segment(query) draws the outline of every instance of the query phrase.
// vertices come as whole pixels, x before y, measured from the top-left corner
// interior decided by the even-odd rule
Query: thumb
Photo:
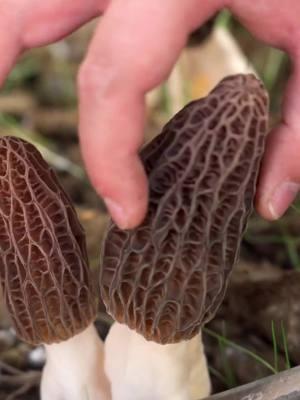
[[[294,72],[287,86],[284,102],[282,120],[281,124],[272,131],[268,139],[260,177],[256,200],[257,200],[257,208],[261,215],[268,219],[276,219],[283,215],[286,210],[295,198],[300,188],[300,83],[300,49],[298,56],[294,57]]]

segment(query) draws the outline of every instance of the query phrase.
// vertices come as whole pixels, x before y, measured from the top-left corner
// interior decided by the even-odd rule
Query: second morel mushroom
[[[33,145],[15,137],[1,137],[0,142],[0,244],[1,251],[0,264],[0,277],[5,300],[18,336],[25,341],[32,344],[46,344],[47,361],[43,373],[41,392],[41,400],[81,400],[85,398],[92,400],[108,400],[110,396],[109,387],[103,371],[103,345],[93,325],[96,314],[96,299],[91,282],[84,234],[72,204],[59,183],[54,173]]]
[[[142,157],[149,180],[150,190],[149,210],[144,222],[136,229],[124,232],[111,222],[105,238],[100,276],[101,294],[109,312],[117,321],[125,323],[148,339],[164,344],[191,338],[198,333],[202,325],[213,317],[224,295],[229,275],[237,259],[241,240],[252,206],[256,183],[267,130],[268,97],[261,83],[252,75],[235,75],[224,79],[207,97],[191,103],[172,118],[159,135],[142,150]]]
[[[237,75],[224,78],[207,97],[190,103],[173,118],[156,138],[144,148],[141,155],[149,180],[150,191],[149,210],[143,223],[136,230],[122,231],[113,222],[109,226],[103,246],[100,279],[101,292],[108,311],[116,320],[127,325],[148,340],[163,344],[170,344],[192,339],[215,314],[224,296],[229,276],[238,256],[240,244],[252,206],[260,163],[263,153],[268,121],[268,96],[261,82],[253,75]],[[106,362],[114,394],[117,383],[114,379],[115,374],[110,367],[112,352],[108,351]],[[150,347],[144,340],[144,350],[147,355]],[[150,393],[139,398],[153,399]],[[144,360],[146,370],[153,367]],[[143,351],[141,346],[139,353],[143,358]],[[124,348],[123,358],[128,357]],[[128,399],[121,396],[115,399]],[[183,399],[191,397],[177,397]]]

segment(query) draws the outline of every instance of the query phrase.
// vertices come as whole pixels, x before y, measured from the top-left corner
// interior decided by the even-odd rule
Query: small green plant
[[[203,332],[209,336],[217,340],[220,350],[224,374],[214,368],[209,367],[211,373],[224,384],[229,388],[235,387],[237,384],[235,374],[226,354],[226,348],[231,347],[248,356],[258,363],[265,367],[273,374],[280,372],[279,363],[279,343],[275,328],[275,323],[273,320],[271,323],[272,338],[273,354],[274,354],[273,365],[254,352],[232,341],[226,337],[225,329],[224,328],[222,334],[217,333],[207,328],[203,328]],[[291,368],[286,334],[283,321],[280,321],[280,330],[281,342],[285,357],[285,366],[287,370]]]
[[[283,321],[280,322],[281,328],[281,334],[284,351],[285,355],[286,369],[290,369],[291,368],[291,364],[289,355],[288,346],[287,338],[284,326]]]
[[[11,72],[4,86],[3,90],[8,92],[14,89],[18,89],[23,86],[28,82],[37,77],[40,72],[40,64],[38,58],[31,55],[24,57],[15,67]]]
[[[271,223],[257,219],[256,218],[250,221],[249,228],[246,233],[245,238],[246,241],[255,246],[264,244],[271,245],[281,245],[282,249],[285,253],[287,257],[289,265],[296,270],[300,270],[300,258],[299,254],[300,244],[300,237],[295,235],[291,230],[290,227],[296,214],[300,214],[300,208],[297,203],[291,207],[291,210],[288,215],[277,221]],[[273,228],[273,227],[275,228],[275,233]]]
[[[232,388],[237,386],[237,382],[234,371],[228,358],[226,353],[226,349],[228,346],[222,340],[218,340],[218,345],[220,350],[222,362],[223,370],[225,374],[225,378],[226,384],[228,388]],[[226,328],[224,323],[222,331],[222,336],[226,338]]]
[[[272,319],[271,323],[272,337],[273,346],[274,360],[274,367],[276,371],[277,373],[279,369],[278,366],[278,348],[276,334],[274,321]]]
[[[257,354],[246,348],[215,332],[207,328],[203,328],[204,334],[205,333],[211,337],[215,338],[218,342],[222,342],[225,345],[233,348],[241,352],[242,353],[247,355],[256,361],[265,366],[268,370],[274,374],[277,373],[276,369],[268,362],[261,357]]]

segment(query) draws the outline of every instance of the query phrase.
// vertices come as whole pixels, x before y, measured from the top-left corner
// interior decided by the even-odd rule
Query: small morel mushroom
[[[15,137],[0,137],[0,278],[5,300],[17,333],[20,338],[30,344],[46,344],[47,361],[44,369],[41,388],[42,400],[78,400],[88,396],[89,400],[110,399],[108,385],[103,370],[103,346],[93,325],[96,313],[96,298],[91,282],[84,233],[71,202],[60,185],[56,176],[33,145]]]
[[[144,221],[136,230],[122,231],[113,222],[109,226],[103,246],[100,276],[101,293],[109,313],[118,321],[126,324],[149,340],[164,344],[190,339],[199,333],[202,326],[214,316],[224,296],[229,275],[237,259],[241,240],[252,206],[256,183],[267,130],[268,108],[268,97],[261,82],[253,75],[237,75],[224,78],[207,97],[190,103],[170,120],[160,135],[144,148],[141,155],[149,180],[150,190],[149,211]]]

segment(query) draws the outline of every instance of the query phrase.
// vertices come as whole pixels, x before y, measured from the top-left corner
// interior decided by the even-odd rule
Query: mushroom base
[[[103,344],[97,333],[93,323],[85,330],[72,338],[57,344],[45,345],[46,350],[47,360],[43,372],[41,386],[41,400],[81,400],[85,399],[94,400],[111,400],[109,384],[104,372],[103,365]]]
[[[140,335],[126,326],[115,322],[110,330],[105,343],[105,359],[104,363],[106,375],[111,382],[112,400],[198,400],[209,395],[211,386],[201,336],[196,336],[192,339],[175,344],[162,345],[147,341]]]

